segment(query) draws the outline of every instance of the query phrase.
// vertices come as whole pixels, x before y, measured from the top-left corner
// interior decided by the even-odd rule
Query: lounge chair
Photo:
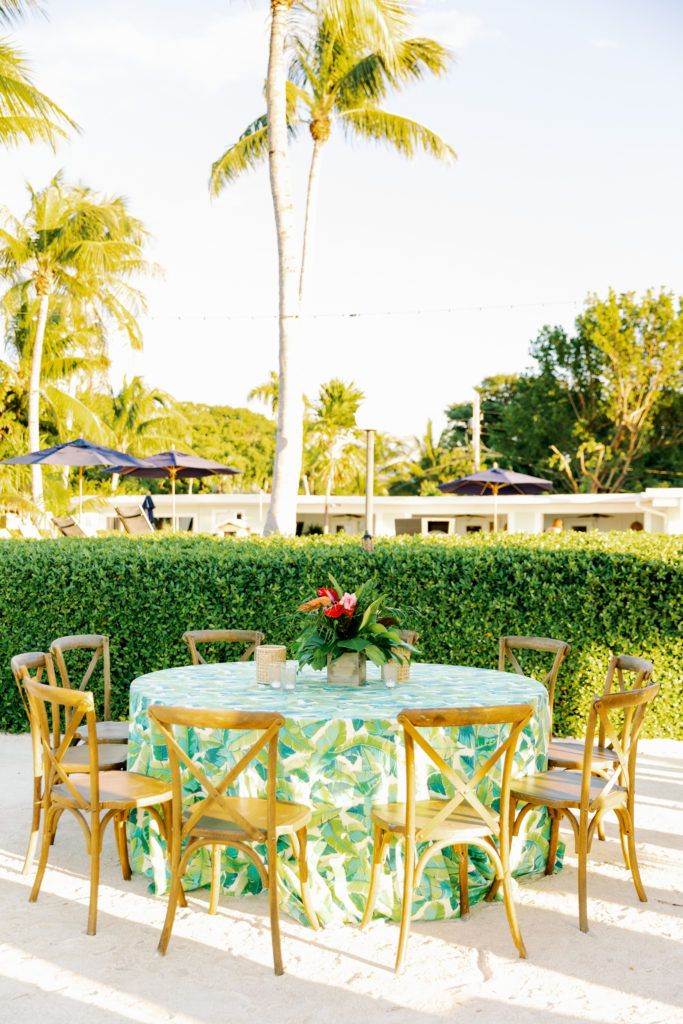
[[[123,509],[119,507],[114,508],[122,524],[125,531],[129,534],[134,535],[152,533],[154,529],[142,508],[139,504],[136,509]]]
[[[65,536],[86,537],[87,535],[80,525],[73,517],[69,517],[59,518],[53,517],[52,521],[55,527],[59,530],[61,534]]]

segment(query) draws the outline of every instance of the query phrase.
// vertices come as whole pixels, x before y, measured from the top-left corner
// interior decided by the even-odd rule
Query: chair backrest
[[[197,644],[212,643],[245,643],[249,645],[237,660],[246,661],[253,655],[256,647],[260,646],[264,638],[264,634],[258,631],[249,630],[218,629],[201,630],[187,631],[183,634],[182,638],[189,648],[193,665],[208,663],[197,649]]]
[[[504,706],[428,709],[404,709],[397,715],[404,732],[406,759],[406,827],[409,834],[414,834],[417,842],[428,841],[434,832],[460,805],[465,804],[479,817],[494,835],[500,830],[506,834],[509,827],[509,788],[514,755],[521,731],[534,715],[534,709],[529,703]],[[478,725],[510,726],[509,733],[488,756],[483,764],[473,766],[471,774],[465,775],[446,762],[420,730],[441,728],[454,729]],[[415,834],[415,744],[421,749],[442,775],[446,792],[452,786],[453,795],[441,801],[439,809],[425,826]],[[483,804],[477,795],[477,787],[502,757],[503,761],[501,776],[499,822],[491,809]]]
[[[601,800],[617,783],[627,788],[629,801],[633,801],[637,744],[647,706],[656,696],[659,690],[659,682],[635,689],[602,694],[593,698],[589,713],[586,733],[582,771],[581,810],[590,809],[590,790],[593,762],[593,750],[596,728],[605,735],[618,758],[601,794]]]
[[[611,657],[606,676],[603,694],[610,694],[616,686],[617,692],[624,693],[628,691],[642,688],[650,683],[654,666],[652,662],[643,658],[626,655],[619,655]],[[598,745],[605,746],[606,734],[601,721],[598,730]]]
[[[49,686],[58,687],[53,663],[50,654],[46,652],[28,652],[13,656],[10,660],[11,670],[20,694],[29,725],[33,726],[26,688],[28,682],[40,683],[44,672]],[[36,756],[40,752],[34,744],[34,767]]]
[[[126,532],[131,535],[144,534],[154,532],[154,528],[147,517],[142,507],[138,505],[137,509],[132,510],[121,508],[115,505],[115,510]]]
[[[523,668],[515,652],[523,650],[552,654],[554,661],[545,675],[540,681],[547,688],[551,720],[552,724],[555,688],[559,668],[570,652],[570,645],[565,642],[549,638],[529,636],[502,636],[499,642],[499,653],[498,668],[501,672],[506,670],[506,662],[509,662],[515,672],[521,675],[530,675]]]
[[[67,690],[76,688],[81,691],[85,691],[101,656],[103,667],[104,693],[104,711],[103,720],[109,721],[111,717],[111,683],[109,637],[104,635],[90,634],[86,635],[72,635],[61,637],[53,641],[50,647],[50,653],[57,667],[62,684]],[[77,687],[71,681],[64,656],[65,652],[75,650],[92,650],[93,654],[87,667]]]
[[[419,635],[416,631],[412,630],[398,630],[400,639],[406,643],[410,644],[412,646],[416,646],[419,639]]]
[[[32,732],[36,732],[42,747],[42,756],[45,769],[45,786],[46,792],[56,783],[64,783],[80,809],[85,810],[99,806],[99,769],[93,693],[69,690],[56,686],[49,686],[26,679],[25,684],[31,714]],[[64,756],[76,737],[76,730],[85,723],[88,729],[89,772],[90,780],[90,804],[84,798],[70,781],[68,772],[63,765]],[[62,734],[61,727],[61,715],[62,709],[68,722]],[[50,704],[50,715],[46,708]]]
[[[173,798],[174,834],[186,837],[202,817],[215,815],[216,811],[221,810],[254,841],[262,841],[265,835],[243,816],[234,805],[227,802],[228,791],[267,745],[266,798],[267,802],[266,831],[270,832],[275,828],[276,814],[277,749],[279,731],[286,721],[281,714],[274,712],[246,711],[228,711],[164,706],[154,704],[147,709],[150,718],[165,739],[170,765]],[[174,725],[181,727],[186,737],[188,729],[204,729],[253,732],[258,734],[256,738],[232,767],[228,767],[220,781],[211,780],[182,745],[173,730]],[[185,805],[186,818],[181,827],[180,815],[183,804],[182,775],[189,773],[192,782],[193,794],[196,801],[189,810]]]
[[[86,537],[87,535],[78,522],[72,516],[62,518],[53,517],[52,521],[55,527],[59,530],[62,535],[67,536]]]

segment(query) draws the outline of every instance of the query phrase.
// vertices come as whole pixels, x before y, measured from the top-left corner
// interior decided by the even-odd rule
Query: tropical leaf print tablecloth
[[[550,723],[547,693],[541,684],[518,675],[469,667],[413,664],[410,681],[385,690],[377,670],[370,668],[368,686],[356,689],[329,688],[324,673],[303,670],[292,693],[256,684],[254,662],[174,668],[142,676],[131,684],[128,769],[160,778],[168,778],[166,748],[159,733],[152,730],[146,708],[153,703],[198,707],[282,711],[287,721],[280,734],[278,797],[306,804],[314,810],[309,832],[308,857],[313,903],[323,924],[360,921],[367,893],[372,850],[371,804],[405,799],[405,771],[402,732],[395,718],[403,707],[485,706],[491,704],[532,703],[536,713],[522,734],[515,760],[516,776],[546,769]],[[413,917],[431,920],[455,915],[459,912],[458,861],[445,852],[432,860],[414,897]],[[193,759],[218,778],[237,761],[252,735],[212,730],[189,730],[182,738]],[[462,729],[455,734],[436,729],[431,738],[444,757],[471,774],[473,764],[482,764],[502,739],[497,725]],[[129,825],[132,869],[150,876],[152,892],[166,891],[167,869],[163,845],[148,814]],[[513,875],[520,876],[544,870],[549,828],[544,810],[528,817],[524,834],[514,840],[512,852]],[[252,863],[236,850],[222,853],[222,887],[232,894],[257,893],[262,886]],[[398,920],[403,872],[401,845],[392,843],[375,912]],[[287,841],[280,840],[280,905],[298,920],[305,921],[299,895],[296,866]],[[494,877],[489,859],[475,848],[470,848],[469,871],[470,902],[482,899]],[[186,890],[210,885],[210,853],[204,848],[191,860],[185,879]],[[418,798],[441,793],[441,779],[427,763],[417,760]],[[255,764],[241,780],[240,794],[264,797],[264,775]],[[499,772],[482,780],[477,793],[486,804],[497,806]],[[188,780],[188,803],[193,798]]]

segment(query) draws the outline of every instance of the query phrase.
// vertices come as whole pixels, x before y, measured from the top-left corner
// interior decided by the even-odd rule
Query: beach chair
[[[87,535],[78,522],[72,516],[61,518],[53,517],[52,521],[54,525],[63,536],[86,537]]]
[[[115,510],[126,533],[130,535],[136,535],[153,533],[154,529],[142,508],[139,504],[136,509],[124,509],[116,506]]]

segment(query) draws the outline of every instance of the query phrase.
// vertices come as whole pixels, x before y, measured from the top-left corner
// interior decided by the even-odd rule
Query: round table
[[[296,690],[289,692],[256,683],[255,662],[177,667],[141,676],[131,684],[128,770],[168,779],[166,748],[160,734],[153,732],[146,709],[153,703],[194,707],[280,711],[287,719],[279,740],[278,797],[310,805],[314,814],[309,829],[308,857],[313,901],[322,924],[361,920],[368,889],[372,839],[369,811],[372,804],[405,799],[405,771],[402,731],[395,718],[403,707],[457,707],[531,703],[536,713],[522,734],[515,758],[515,776],[546,769],[550,723],[547,691],[538,681],[510,673],[459,666],[412,664],[410,681],[386,690],[375,667],[369,665],[367,686],[356,688],[329,688],[325,674],[306,668],[298,676]],[[456,915],[459,909],[457,860],[444,853],[432,860],[413,901],[414,918],[433,919]],[[435,729],[430,740],[444,756],[459,759],[469,775],[473,765],[483,763],[502,738],[498,726],[464,728],[454,734]],[[132,868],[151,877],[151,891],[164,892],[167,886],[167,866],[163,846],[148,814],[129,825]],[[514,840],[512,854],[513,875],[539,873],[545,866],[549,822],[543,809],[526,820],[526,833]],[[222,731],[201,730],[187,740],[204,770],[218,777],[235,762],[236,750]],[[222,856],[222,887],[235,894],[259,892],[261,884],[253,864],[236,850],[225,850]],[[392,843],[375,913],[400,918],[402,847]],[[280,876],[281,907],[303,922],[295,863],[283,842]],[[484,897],[493,877],[489,859],[472,847],[469,863],[470,902]],[[210,854],[205,848],[191,861],[185,879],[186,889],[210,885]],[[439,791],[441,777],[418,763],[418,799]],[[480,784],[478,794],[487,805],[496,805],[500,763]],[[241,795],[265,796],[262,777],[256,769],[241,777]]]

